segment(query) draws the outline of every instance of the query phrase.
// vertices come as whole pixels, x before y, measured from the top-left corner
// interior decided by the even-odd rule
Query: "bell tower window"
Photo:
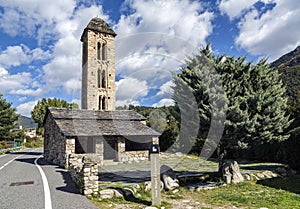
[[[100,58],[101,52],[101,45],[99,41],[97,44],[97,59],[100,60],[101,56]]]
[[[102,71],[102,83],[101,87],[104,88],[106,88],[106,80],[105,71]]]
[[[97,85],[99,89],[101,86],[101,79],[102,81],[101,77],[101,73],[100,69],[98,69],[97,74]]]
[[[102,110],[105,110],[106,108],[106,101],[104,96],[102,99]]]
[[[104,62],[107,58],[106,55],[107,47],[105,43],[102,45],[102,59]]]

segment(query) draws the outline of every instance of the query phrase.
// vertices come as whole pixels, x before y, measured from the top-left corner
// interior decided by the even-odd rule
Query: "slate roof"
[[[136,112],[131,110],[111,111],[78,110],[62,108],[48,108],[46,117],[51,114],[61,131],[63,135],[68,137],[81,136],[158,136],[161,134],[147,126],[141,123],[141,121],[145,121],[145,118]]]
[[[94,18],[92,18],[90,22],[88,24],[84,30],[82,35],[81,37],[81,41],[83,41],[83,37],[85,33],[88,29],[95,31],[97,31],[101,33],[109,34],[115,37],[117,35],[114,31],[114,30],[110,28],[110,27],[103,19],[96,17]]]

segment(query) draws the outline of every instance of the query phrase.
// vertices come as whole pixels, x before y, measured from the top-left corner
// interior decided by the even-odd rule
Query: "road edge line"
[[[36,158],[34,162],[38,169],[40,173],[42,178],[44,191],[45,203],[45,209],[52,209],[51,195],[50,192],[49,186],[46,175],[45,174],[43,170],[40,166],[37,161],[44,155],[42,155],[37,158]]]

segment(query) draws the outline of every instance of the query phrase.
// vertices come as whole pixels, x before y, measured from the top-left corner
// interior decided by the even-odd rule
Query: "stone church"
[[[109,26],[106,22],[99,18],[93,18],[84,30],[80,40],[82,43],[82,85],[81,110],[61,108],[48,108],[44,121],[45,135],[44,146],[44,156],[45,160],[51,161],[62,166],[66,165],[69,155],[75,153],[94,153],[100,156],[100,161],[117,161],[121,162],[133,160],[143,160],[148,159],[148,150],[151,143],[158,143],[159,133],[145,125],[145,118],[134,111],[127,110],[119,111],[115,110],[116,97],[115,86],[115,55],[114,42],[116,34]]]

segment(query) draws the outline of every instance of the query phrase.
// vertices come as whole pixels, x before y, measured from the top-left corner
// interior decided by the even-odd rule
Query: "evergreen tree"
[[[200,54],[190,58],[186,63],[186,67],[182,68],[180,73],[174,76],[175,88],[175,100],[183,96],[184,92],[180,90],[183,82],[189,86],[195,97],[198,105],[200,122],[200,126],[198,136],[198,141],[217,142],[212,140],[209,131],[211,126],[222,127],[223,122],[225,126],[218,148],[219,162],[221,166],[226,155],[226,150],[238,148],[248,148],[256,144],[275,141],[282,141],[288,138],[284,131],[290,124],[289,118],[286,114],[287,100],[285,96],[285,90],[279,77],[278,72],[273,70],[266,64],[266,60],[262,60],[256,65],[250,62],[246,62],[244,57],[235,58],[224,55],[215,57],[208,46],[201,50]],[[191,108],[190,104],[184,104],[186,112]],[[213,130],[217,132],[221,130],[214,128]],[[225,115],[227,120],[223,120]],[[228,111],[225,112],[225,106]],[[212,147],[217,146],[214,143]],[[223,91],[220,87],[223,87]]]
[[[12,104],[6,101],[2,96],[2,94],[0,94],[0,141],[5,140],[10,140],[14,139],[17,135],[18,134],[16,131],[12,131],[15,129],[19,115],[17,114],[16,113],[16,109],[11,107]]]
[[[55,98],[47,98],[49,99],[44,98],[36,104],[31,112],[31,115],[33,119],[37,124],[38,122],[38,132],[41,134],[43,134],[43,126],[44,118],[46,114],[46,111],[48,107],[67,108],[73,108],[77,109],[78,107],[78,105],[74,103],[68,103],[67,101]]]

